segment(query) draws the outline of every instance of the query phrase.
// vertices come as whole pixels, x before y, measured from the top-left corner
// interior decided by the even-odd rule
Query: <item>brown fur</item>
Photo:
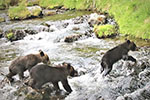
[[[44,54],[44,52],[40,50],[38,54],[30,54],[25,56],[21,56],[17,58],[13,61],[12,62],[10,66],[9,67],[9,74],[6,75],[8,79],[9,79],[12,83],[13,79],[12,77],[17,74],[19,74],[19,78],[22,79],[24,78],[24,71],[29,70],[29,72],[31,68],[37,64],[42,62],[46,64],[50,64],[49,58],[47,54]]]
[[[67,92],[70,92],[68,93],[72,92],[72,90],[68,83],[67,76],[75,76],[77,75],[77,71],[75,71],[73,67],[68,63],[64,63],[61,65],[57,65],[53,67],[51,66],[45,65],[43,64],[37,65],[31,69],[30,74],[31,78],[28,84],[29,85],[33,88],[36,89],[40,89],[42,86],[43,85],[48,82],[52,82],[52,83],[57,91],[58,90],[59,90],[58,82],[61,81],[61,82],[63,85],[63,86]]]

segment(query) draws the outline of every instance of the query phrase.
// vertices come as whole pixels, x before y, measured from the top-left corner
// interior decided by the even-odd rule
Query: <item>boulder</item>
[[[0,23],[5,21],[5,18],[1,17],[0,18]]]
[[[57,10],[48,10],[46,9],[42,11],[42,14],[45,16],[49,16],[57,14]]]
[[[30,12],[30,16],[33,17],[37,17],[41,15],[42,9],[40,6],[30,6],[32,7],[27,7],[28,11]]]
[[[13,42],[11,41],[15,41],[23,39],[26,35],[25,31],[23,30],[13,30],[5,33],[5,37],[10,41]]]
[[[106,16],[104,15],[100,15],[96,13],[92,13],[94,14],[91,14],[89,20],[88,18],[88,23],[91,27],[95,27],[93,26],[96,25],[105,24],[106,22]]]
[[[67,36],[64,40],[64,42],[70,43],[78,40],[82,35],[76,34],[75,35]]]
[[[114,25],[107,24],[105,25],[95,25],[94,28],[95,35],[99,38],[108,38],[116,36],[118,32],[117,31]]]
[[[41,15],[42,9],[40,6],[33,6],[29,7],[23,6],[13,6],[15,7],[10,7],[8,11],[8,14],[11,20],[20,20],[29,18],[34,17],[39,17]]]

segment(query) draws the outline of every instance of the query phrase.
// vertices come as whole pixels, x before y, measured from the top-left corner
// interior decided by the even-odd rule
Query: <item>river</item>
[[[37,53],[41,49],[49,55],[52,64],[58,64],[63,62],[67,62],[71,63],[74,68],[79,72],[80,76],[72,78],[69,78],[69,83],[73,89],[72,93],[66,96],[65,100],[150,100],[150,44],[144,41],[135,40],[138,46],[140,47],[139,51],[129,52],[129,56],[130,55],[137,59],[137,65],[129,61],[125,61],[121,60],[115,64],[114,63],[113,69],[107,77],[103,78],[100,73],[100,66],[101,68],[100,62],[103,55],[106,51],[112,48],[125,41],[125,40],[120,38],[110,39],[99,39],[95,36],[93,32],[90,31],[93,29],[89,26],[87,21],[89,17],[88,14],[90,13],[81,13],[80,17],[74,16],[74,13],[70,13],[66,15],[72,17],[67,18],[65,15],[62,19],[59,15],[53,17],[59,16],[59,19],[53,20],[51,21],[52,17],[46,17],[48,18],[20,21],[11,22],[4,24],[2,28],[6,30],[13,27],[16,28],[31,28],[37,30],[38,34],[27,35],[24,39],[12,42],[7,41],[5,38],[0,39],[0,81],[2,81],[4,77],[8,72],[8,67],[13,59],[19,56],[26,55],[32,53]],[[15,76],[15,83],[11,86],[7,83],[3,84],[3,85],[0,89],[0,94],[1,100],[21,100],[25,98],[24,94],[20,96],[14,94],[22,86],[18,81],[18,76]],[[75,35],[79,35],[77,34],[83,35],[79,39],[73,42],[69,43],[64,42],[65,37]],[[25,75],[28,76],[29,72],[26,72]],[[51,26],[49,27],[45,26],[45,24]],[[64,90],[62,86],[61,85],[61,89]]]

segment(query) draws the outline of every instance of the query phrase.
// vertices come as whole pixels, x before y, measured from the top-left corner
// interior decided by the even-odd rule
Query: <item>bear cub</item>
[[[26,84],[30,86],[34,89],[41,89],[42,86],[46,83],[51,82],[56,90],[60,90],[58,83],[60,81],[62,84],[65,90],[70,93],[72,92],[72,90],[68,82],[67,77],[68,76],[73,76],[71,77],[77,76],[77,71],[75,70],[74,69],[71,65],[70,63],[63,63],[62,65],[50,66],[43,64],[37,65],[33,67],[30,71],[30,77],[31,77],[29,81]]]
[[[29,70],[29,72],[31,68],[39,63],[44,62],[42,63],[49,64],[50,64],[49,56],[42,51],[40,49],[38,54],[30,54],[25,56],[21,56],[17,58],[13,61],[12,62],[9,67],[9,74],[6,75],[7,78],[11,83],[14,79],[12,77],[17,74],[19,74],[19,78],[22,79],[24,78],[24,71]]]
[[[105,69],[105,71],[103,75],[105,76],[110,73],[110,72],[112,69],[114,63],[121,59],[125,60],[129,60],[135,62],[136,64],[136,59],[131,56],[128,55],[128,53],[130,50],[133,51],[137,50],[137,47],[135,43],[130,41],[131,40],[125,40],[127,41],[117,46],[106,52],[102,58],[101,64],[101,68],[100,72],[102,73]]]

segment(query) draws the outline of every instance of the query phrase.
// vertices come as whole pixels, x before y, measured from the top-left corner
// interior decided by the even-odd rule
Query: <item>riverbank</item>
[[[108,77],[102,78],[100,72],[101,65],[100,64],[101,59],[106,51],[116,46],[125,41],[126,40],[118,38],[110,39],[98,39],[91,30],[92,28],[89,27],[88,21],[89,15],[85,15],[69,19],[59,20],[58,19],[54,21],[48,19],[44,23],[44,19],[39,19],[18,21],[8,24],[10,25],[2,26],[8,29],[11,27],[17,27],[23,29],[33,29],[37,30],[37,34],[30,34],[24,37],[23,39],[11,42],[9,42],[4,38],[0,38],[0,53],[1,57],[0,66],[0,82],[8,72],[8,68],[12,60],[16,58],[16,57],[38,52],[39,49],[41,49],[48,54],[53,65],[59,64],[63,62],[69,62],[79,73],[79,77],[69,78],[68,79],[71,87],[73,91],[71,94],[67,95],[60,83],[61,92],[58,96],[53,88],[52,84],[48,84],[42,88],[45,90],[42,93],[34,91],[34,90],[27,86],[23,86],[23,84],[19,81],[19,77],[17,75],[14,77],[15,81],[11,85],[4,81],[0,86],[0,92],[1,100],[47,100],[53,99],[70,100],[82,100],[80,99],[95,100],[101,99],[108,100],[124,100],[127,98],[138,100],[144,100],[149,99],[149,91],[150,83],[149,85],[150,77],[150,71],[149,67],[150,63],[150,49],[148,45],[144,44],[140,45],[142,41],[137,40],[136,44],[140,47],[138,51],[133,52],[129,52],[129,56],[130,55],[137,59],[137,65],[129,61],[125,61],[121,60],[114,65],[113,69]],[[66,37],[72,37],[76,36],[79,37],[72,40],[69,40],[69,44],[66,40]],[[25,77],[29,76],[28,71],[25,71]],[[75,13],[69,13],[70,16],[74,14]],[[56,17],[60,18],[58,14]],[[136,41],[135,39],[132,40]]]
[[[148,0],[141,0],[143,1],[135,0],[124,1],[120,0],[88,0],[58,0],[30,0],[22,5],[26,6],[38,5],[41,6],[43,8],[47,9],[51,9],[61,7],[63,6],[63,8],[68,9],[84,10],[83,9],[89,10],[89,9],[98,11],[103,12],[107,12],[112,16],[114,17],[119,26],[119,30],[120,34],[126,35],[133,36],[137,38],[148,39],[150,39],[150,16],[149,12],[150,8],[150,1]],[[16,11],[12,10],[11,9],[16,9],[16,7],[11,7],[9,8],[11,14],[11,11],[15,11],[12,14],[15,14],[15,12]],[[21,14],[16,10],[17,11],[16,13]],[[18,4],[20,5],[22,4],[20,3]],[[19,10],[19,11],[23,12],[20,10]],[[24,1],[26,0],[22,0]],[[17,4],[19,3],[15,3]]]

